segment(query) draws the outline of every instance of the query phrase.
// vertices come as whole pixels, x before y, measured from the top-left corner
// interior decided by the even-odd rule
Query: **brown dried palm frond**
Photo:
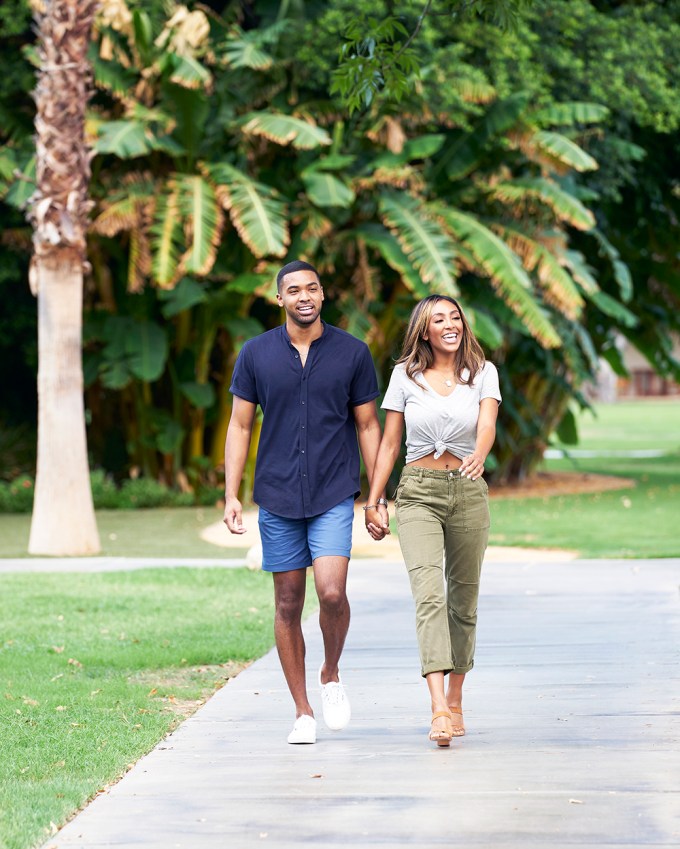
[[[130,230],[128,249],[128,277],[127,290],[132,293],[138,293],[142,291],[152,271],[152,259],[151,248],[146,227]]]
[[[310,209],[306,214],[305,226],[302,235],[304,241],[324,238],[330,235],[334,229],[334,224],[321,210],[315,209]]]
[[[522,130],[517,130],[506,135],[511,148],[519,150],[532,162],[539,166],[544,177],[551,173],[556,173],[562,175],[569,173],[571,167],[551,156],[544,151],[537,145],[535,133],[531,130],[526,129]]]
[[[357,191],[371,190],[381,186],[389,186],[416,194],[421,194],[426,185],[422,174],[408,164],[403,166],[391,167],[385,166],[377,168],[370,176],[356,179],[353,184]]]
[[[114,193],[101,202],[101,210],[90,226],[89,231],[109,237],[115,236],[120,232],[136,229],[146,229],[152,221],[156,187],[154,179],[150,172],[130,172],[122,177],[122,190]]]
[[[497,225],[493,229],[502,236],[505,242],[520,258],[527,271],[534,272],[540,286],[545,301],[571,320],[577,320],[584,306],[584,301],[572,277],[566,270],[560,260],[560,252],[554,253],[544,241],[541,234],[528,234],[515,229]],[[553,247],[557,244],[553,239]]]
[[[164,29],[155,41],[155,45],[161,49],[165,49],[180,56],[193,57],[202,51],[210,33],[210,24],[205,12],[199,9],[191,11],[185,6],[178,6],[175,12],[165,25]]]
[[[124,0],[100,0],[94,25],[98,31],[109,29],[129,37],[133,35],[133,17]],[[101,58],[108,61],[115,58],[123,67],[129,67],[130,61],[124,50],[118,49],[112,38],[105,34],[100,38],[99,53]]]
[[[388,149],[391,153],[401,153],[407,138],[401,122],[392,116],[388,115],[384,115],[379,118],[372,127],[366,131],[366,135],[370,140],[380,144]]]
[[[354,270],[352,274],[352,280],[354,293],[359,301],[365,306],[377,300],[379,291],[379,284],[380,276],[378,271],[369,261],[367,248],[364,240],[359,240],[356,245],[356,256],[354,259]]]

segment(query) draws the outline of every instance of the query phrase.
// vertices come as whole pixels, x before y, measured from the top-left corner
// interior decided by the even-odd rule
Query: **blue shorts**
[[[326,512],[312,518],[292,519],[275,515],[260,506],[258,521],[263,553],[262,569],[271,572],[280,572],[310,567],[316,558],[323,556],[335,556],[350,557],[352,541],[352,529],[354,514],[354,497],[349,497]]]

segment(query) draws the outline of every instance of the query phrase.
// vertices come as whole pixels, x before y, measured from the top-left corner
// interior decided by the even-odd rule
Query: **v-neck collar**
[[[447,395],[443,394],[435,389],[434,388],[425,377],[423,373],[421,373],[420,376],[423,381],[431,392],[438,397],[444,399],[450,398],[455,392],[458,387],[462,384],[458,381],[454,384],[452,390]],[[465,377],[468,370],[464,369],[462,377]]]

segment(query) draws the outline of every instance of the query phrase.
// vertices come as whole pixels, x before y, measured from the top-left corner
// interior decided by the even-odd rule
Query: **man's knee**
[[[278,598],[276,603],[275,614],[278,619],[286,624],[295,624],[301,620],[304,603],[304,599],[300,599],[293,595],[283,595]]]
[[[277,575],[275,579],[275,614],[278,620],[288,624],[293,624],[301,620],[305,597],[305,584],[298,581],[297,576],[286,573]]]
[[[344,611],[348,604],[348,600],[344,586],[329,585],[329,586],[318,587],[317,591],[320,605],[324,612],[329,613],[336,613]]]

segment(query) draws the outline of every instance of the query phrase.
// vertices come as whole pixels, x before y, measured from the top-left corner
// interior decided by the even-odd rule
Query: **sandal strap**
[[[440,711],[432,714],[432,721],[433,721],[438,718],[445,717],[450,719],[451,718],[450,713],[449,711]]]
[[[449,711],[453,714],[463,715],[463,712],[461,708],[450,706]]]

